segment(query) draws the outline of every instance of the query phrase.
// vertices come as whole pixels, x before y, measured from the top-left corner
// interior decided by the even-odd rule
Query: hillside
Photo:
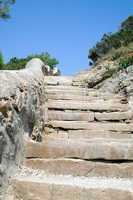
[[[95,64],[96,62],[96,61],[100,60],[105,57],[109,54],[111,59],[116,60],[121,57],[122,54],[122,57],[125,50],[126,52],[126,49],[128,54],[128,49],[131,48],[129,51],[130,52],[132,52],[132,46],[131,44],[133,41],[133,16],[129,16],[126,20],[122,22],[118,31],[114,33],[110,33],[104,34],[100,41],[96,43],[96,45],[92,48],[89,51],[88,59],[89,57]],[[130,55],[126,55],[128,56]]]
[[[89,53],[88,58],[90,58],[93,62],[92,66],[87,70],[80,73],[75,77],[75,81],[77,81],[81,82],[87,86],[85,87],[96,88],[102,90],[100,91],[104,90],[115,93],[120,92],[121,92],[126,89],[127,85],[132,87],[131,84],[131,80],[133,68],[133,16],[131,16],[123,22],[122,23],[119,30],[115,33],[105,34],[104,35],[100,42],[98,42],[94,48],[90,49]],[[129,90],[127,92],[129,95]]]

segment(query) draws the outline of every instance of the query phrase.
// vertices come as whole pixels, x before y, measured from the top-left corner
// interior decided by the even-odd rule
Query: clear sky
[[[133,15],[133,0],[17,0],[17,4],[13,6],[11,10],[11,14],[12,18],[6,22],[1,20],[0,25],[0,39],[1,37],[0,48],[4,55],[6,63],[11,57],[23,57],[28,55],[32,53],[39,53],[43,51],[48,51],[52,55],[57,58],[60,62],[59,67],[61,69],[62,73],[66,75],[75,73],[84,69],[88,67],[88,61],[87,57],[89,48],[95,45],[96,41],[98,41],[105,32],[111,32],[116,31],[119,27],[120,23],[130,15]]]

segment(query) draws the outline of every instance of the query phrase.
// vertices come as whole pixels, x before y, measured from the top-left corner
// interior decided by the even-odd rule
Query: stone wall
[[[24,152],[23,145],[24,138],[31,137],[35,140],[41,141],[41,132],[42,132],[45,115],[44,103],[45,96],[44,95],[44,81],[45,67],[42,61],[38,59],[32,59],[27,65],[25,69],[17,71],[1,71],[0,74],[0,189],[0,196],[1,195],[7,184],[10,176],[15,172],[16,167],[20,165],[23,160],[23,156]],[[4,199],[1,196],[0,199]]]

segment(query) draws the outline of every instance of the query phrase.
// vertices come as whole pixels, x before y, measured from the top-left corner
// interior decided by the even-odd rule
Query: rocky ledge
[[[25,69],[16,71],[1,71],[0,74],[0,187],[0,199],[3,199],[2,194],[8,182],[10,176],[15,172],[16,166],[20,165],[23,160],[23,156],[24,152],[23,145],[24,135],[25,137],[29,136],[34,137],[35,140],[41,140],[41,134],[44,122],[44,99],[45,99],[43,87],[44,76],[46,71],[44,64],[41,60],[37,59],[33,59],[27,64]]]

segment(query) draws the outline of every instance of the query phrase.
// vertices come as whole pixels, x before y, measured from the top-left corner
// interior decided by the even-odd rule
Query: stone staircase
[[[45,80],[45,91],[47,98],[46,107],[47,107],[45,119],[46,119],[45,130],[43,136],[43,142],[40,143],[29,140],[26,143],[26,155],[25,166],[15,178],[13,182],[15,194],[15,200],[113,200],[133,200],[133,132],[132,113],[129,108],[127,101],[124,97],[117,94],[115,96],[108,93],[99,93],[99,91],[94,89],[89,89],[77,82],[73,82],[73,77],[47,77]]]

